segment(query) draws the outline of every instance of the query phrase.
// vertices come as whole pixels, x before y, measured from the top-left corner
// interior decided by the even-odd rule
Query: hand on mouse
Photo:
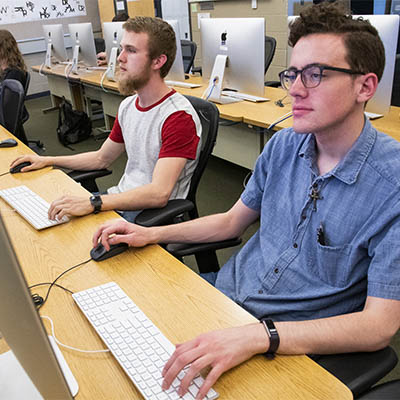
[[[32,164],[23,168],[22,168],[21,172],[28,172],[28,171],[40,169],[50,165],[49,161],[46,157],[35,155],[23,155],[25,156],[20,156],[15,159],[10,165],[10,168],[12,168],[19,164],[23,162],[29,162]]]
[[[97,65],[100,66],[107,65],[106,54],[105,52],[101,52],[97,54]]]
[[[147,228],[139,226],[121,219],[110,221],[100,226],[98,230],[94,233],[93,240],[93,247],[97,246],[99,239],[108,252],[111,244],[117,244],[123,242],[128,244],[133,247],[142,247],[148,244],[156,243],[155,239],[152,234],[152,228]]]
[[[67,196],[62,196],[61,198],[57,199],[51,203],[48,213],[49,219],[53,220],[57,219],[61,219],[64,215],[71,216],[83,216],[89,214],[93,212],[93,207],[90,202],[89,197],[81,197],[69,195]]]

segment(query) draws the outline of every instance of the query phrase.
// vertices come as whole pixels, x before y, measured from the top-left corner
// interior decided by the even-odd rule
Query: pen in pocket
[[[320,245],[325,246],[326,244],[326,240],[324,231],[322,221],[317,229],[317,241]]]

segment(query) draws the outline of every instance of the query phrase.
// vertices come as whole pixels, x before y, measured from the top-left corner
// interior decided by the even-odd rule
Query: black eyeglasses
[[[323,76],[324,70],[329,70],[334,71],[341,72],[353,75],[357,75],[358,74],[363,75],[364,73],[359,71],[355,71],[350,69],[340,68],[328,66],[317,64],[311,64],[300,70],[294,68],[290,68],[279,73],[280,80],[281,84],[284,89],[289,90],[296,80],[298,75],[300,74],[303,85],[307,88],[313,88],[317,87],[320,83]]]

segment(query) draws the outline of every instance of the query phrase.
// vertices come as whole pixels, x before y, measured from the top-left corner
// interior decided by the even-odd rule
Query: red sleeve
[[[124,143],[123,135],[122,134],[122,130],[118,120],[118,115],[117,115],[112,129],[109,135],[109,138],[113,141],[117,143]]]
[[[161,136],[162,138],[162,146],[159,154],[159,158],[176,157],[184,158],[193,160],[196,158],[197,148],[199,141],[199,137],[196,131],[196,127],[194,122],[192,116],[184,111],[177,111],[169,116],[163,124]]]

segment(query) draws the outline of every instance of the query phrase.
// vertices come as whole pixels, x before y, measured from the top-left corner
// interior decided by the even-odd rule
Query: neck
[[[364,125],[364,116],[363,112],[349,122],[349,119],[346,119],[345,124],[332,130],[329,130],[315,134],[317,151],[317,163],[320,175],[323,175],[333,169],[345,156],[351,148],[361,133]]]
[[[167,86],[162,78],[158,76],[151,79],[149,81],[145,86],[137,91],[138,96],[139,100],[139,105],[144,108],[148,107],[154,104],[164,97],[168,93],[172,90]]]

